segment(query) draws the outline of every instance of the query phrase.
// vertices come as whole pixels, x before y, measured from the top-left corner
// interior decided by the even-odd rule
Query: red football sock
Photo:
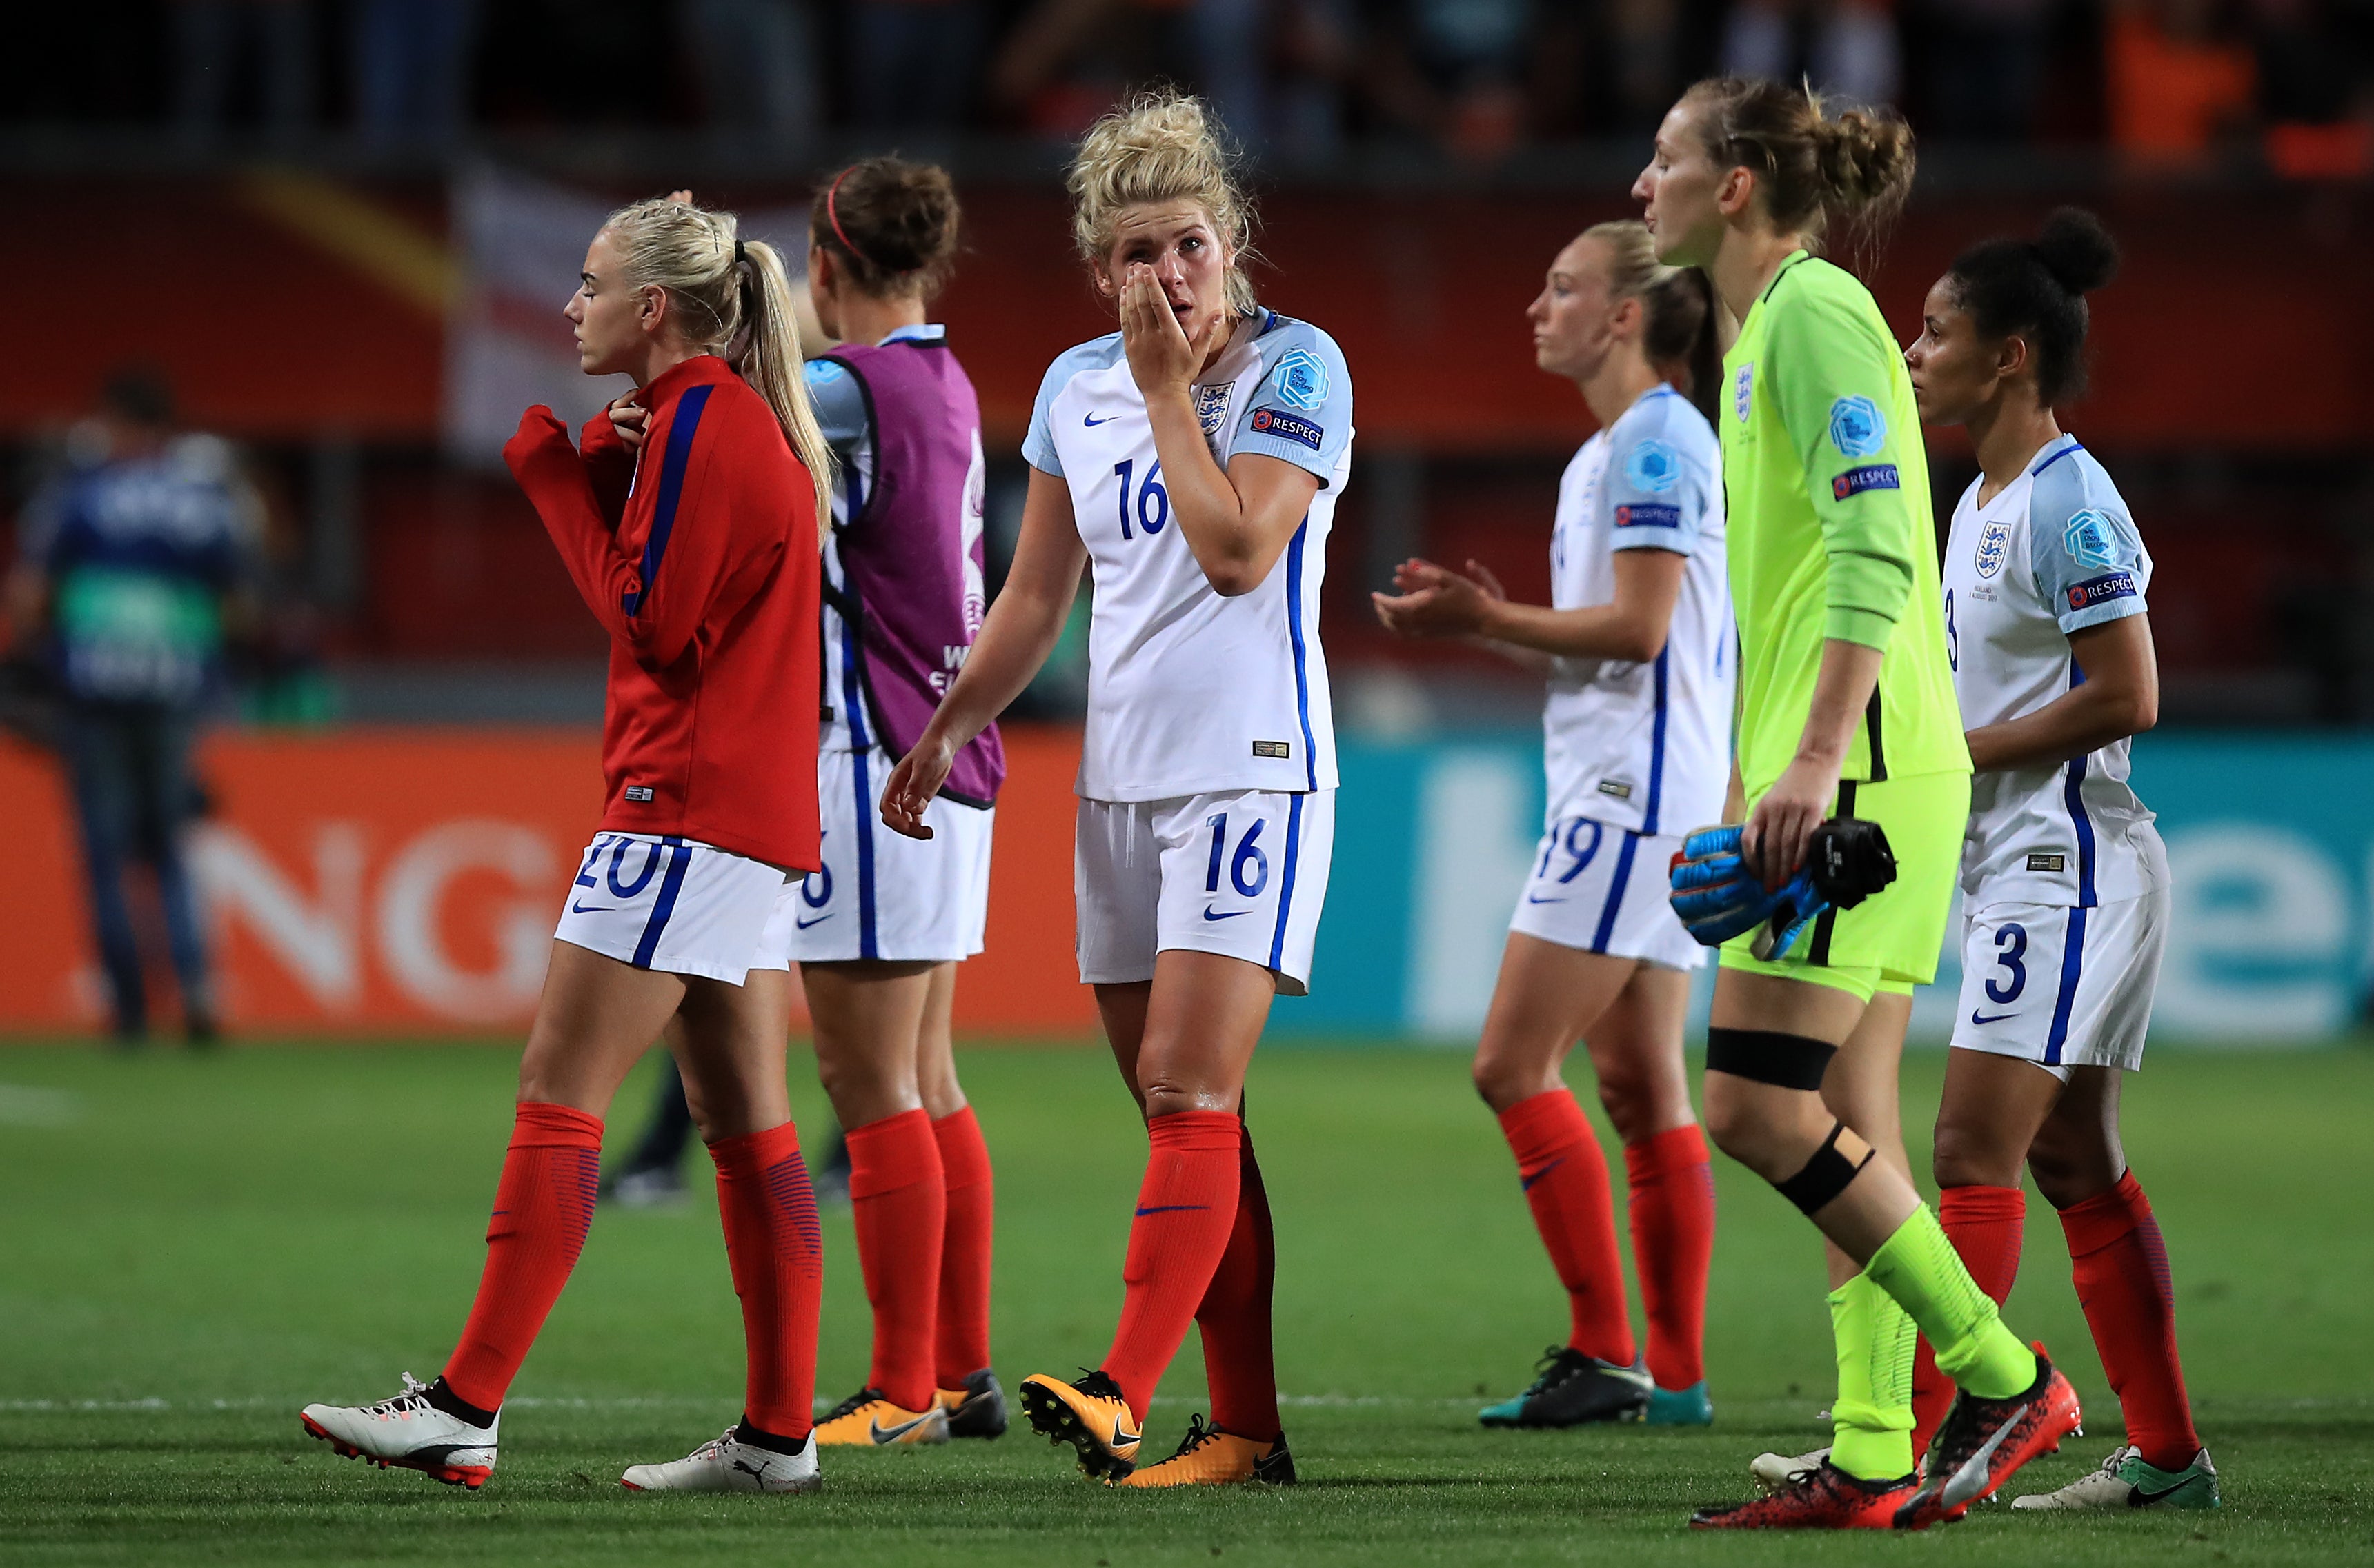
[[[722,1141],[709,1147],[718,1173],[719,1203],[729,1262],[745,1318],[746,1365],[745,1421],[764,1433],[797,1442],[811,1431],[822,1273],[820,1231],[813,1192],[793,1125],[788,1122],[763,1131]]]
[[[1133,1414],[1142,1422],[1163,1373],[1174,1356],[1213,1280],[1236,1224],[1240,1199],[1241,1123],[1229,1113],[1193,1111],[1158,1116],[1148,1122],[1150,1154],[1137,1203],[1124,1270],[1125,1295],[1120,1324],[1103,1368],[1118,1384]]]
[[[875,1325],[873,1357],[866,1383],[904,1410],[928,1410],[934,1397],[934,1331],[946,1211],[946,1189],[939,1146],[924,1110],[918,1108],[847,1130],[844,1137],[851,1162],[849,1184],[859,1255]]]
[[[1240,1130],[1240,1191],[1234,1224],[1220,1263],[1196,1313],[1204,1349],[1213,1422],[1233,1433],[1261,1442],[1275,1442],[1280,1436],[1272,1339],[1272,1307],[1275,1258],[1274,1234],[1265,1191],[1248,1129]]]
[[[989,1318],[995,1187],[989,1155],[973,1110],[970,1106],[932,1123],[946,1182],[946,1214],[937,1311],[935,1362],[938,1387],[961,1389],[965,1376],[990,1367]]]
[[[1700,1129],[1694,1124],[1669,1129],[1626,1147],[1629,1220],[1635,1260],[1648,1321],[1646,1362],[1656,1386],[1672,1390],[1686,1389],[1703,1379],[1703,1324],[1715,1223],[1715,1194],[1709,1153]]]
[[[444,1370],[443,1382],[461,1399],[488,1411],[497,1411],[581,1253],[597,1199],[602,1119],[567,1106],[539,1103],[519,1103],[487,1235],[488,1256],[478,1290],[459,1342]]]
[[[1978,1286],[2000,1306],[2004,1303],[2017,1277],[2024,1231],[2025,1193],[2019,1187],[1970,1186],[1941,1188],[1938,1208],[1940,1224]],[[1912,1400],[1915,1422],[1912,1439],[1914,1456],[1922,1456],[1951,1408],[1956,1386],[1936,1367],[1933,1350],[1925,1335],[1917,1340]]]
[[[2112,1189],[2061,1211],[2076,1290],[2111,1387],[2121,1401],[2129,1443],[2138,1447],[2145,1463],[2175,1471],[2190,1465],[2201,1445],[2191,1415],[2176,1340],[2170,1273],[2162,1235],[2145,1193],[2128,1171]]]
[[[1589,1121],[1570,1092],[1563,1088],[1531,1095],[1499,1115],[1499,1123],[1516,1158],[1526,1199],[1570,1305],[1570,1348],[1616,1365],[1631,1366],[1637,1352],[1629,1323],[1605,1157]]]

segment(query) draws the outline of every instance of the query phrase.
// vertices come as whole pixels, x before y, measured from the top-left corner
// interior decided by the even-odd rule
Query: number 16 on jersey
[[[1115,464],[1113,472],[1118,480],[1118,507],[1121,535],[1126,541],[1134,538],[1132,521],[1134,509],[1137,531],[1149,537],[1160,532],[1169,521],[1169,509],[1167,491],[1160,482],[1160,461],[1152,462],[1136,492],[1133,509],[1132,483],[1136,460],[1129,458]]]

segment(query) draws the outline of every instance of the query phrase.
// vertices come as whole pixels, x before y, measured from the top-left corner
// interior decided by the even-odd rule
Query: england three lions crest
[[[2009,521],[1999,519],[1986,522],[1980,532],[1975,552],[1974,564],[1977,574],[1981,579],[1992,579],[1999,573],[2005,560],[2011,527]]]

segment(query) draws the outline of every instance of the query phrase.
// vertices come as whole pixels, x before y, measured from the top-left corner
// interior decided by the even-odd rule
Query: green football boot
[[[1713,1423],[1713,1410],[1705,1381],[1701,1380],[1687,1387],[1676,1390],[1652,1386],[1642,1419],[1650,1425],[1691,1426],[1708,1426]]]
[[[2012,1506],[2016,1510],[2122,1510],[2149,1508],[2215,1509],[2221,1505],[2217,1476],[2207,1449],[2201,1449],[2184,1469],[2169,1472],[2145,1463],[2135,1447],[2125,1446],[2112,1452],[2097,1469],[2052,1492],[2017,1496]]]

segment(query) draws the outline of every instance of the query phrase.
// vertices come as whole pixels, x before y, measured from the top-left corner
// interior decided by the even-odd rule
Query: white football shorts
[[[759,953],[768,920],[787,879],[782,869],[681,837],[603,831],[588,846],[554,935],[558,939],[641,968],[742,984]]]
[[[1147,802],[1078,802],[1075,836],[1076,952],[1083,983],[1110,984],[1149,980],[1158,950],[1185,949],[1241,958],[1271,969],[1278,994],[1308,995],[1311,956],[1330,871],[1334,791],[1222,791]]]
[[[940,799],[925,813],[934,837],[928,840],[911,839],[883,825],[878,813],[883,787],[895,763],[878,749],[863,752],[841,749],[819,753],[818,768],[822,868],[804,878],[793,877],[782,890],[754,967],[786,968],[797,964],[867,960],[914,962],[958,961],[981,952],[984,941],[994,812]]]
[[[1553,823],[1541,840],[1510,922],[1510,930],[1558,945],[1687,971],[1704,965],[1709,951],[1691,937],[1671,907],[1669,864],[1683,844],[1683,836],[1647,836],[1615,827],[1584,816],[1570,816]]]
[[[2164,885],[2136,897],[2088,907],[2004,903],[1983,907],[1966,920],[1963,975],[1952,1047],[2028,1059],[2065,1081],[2074,1066],[2139,1069],[2169,923],[2171,891]]]

